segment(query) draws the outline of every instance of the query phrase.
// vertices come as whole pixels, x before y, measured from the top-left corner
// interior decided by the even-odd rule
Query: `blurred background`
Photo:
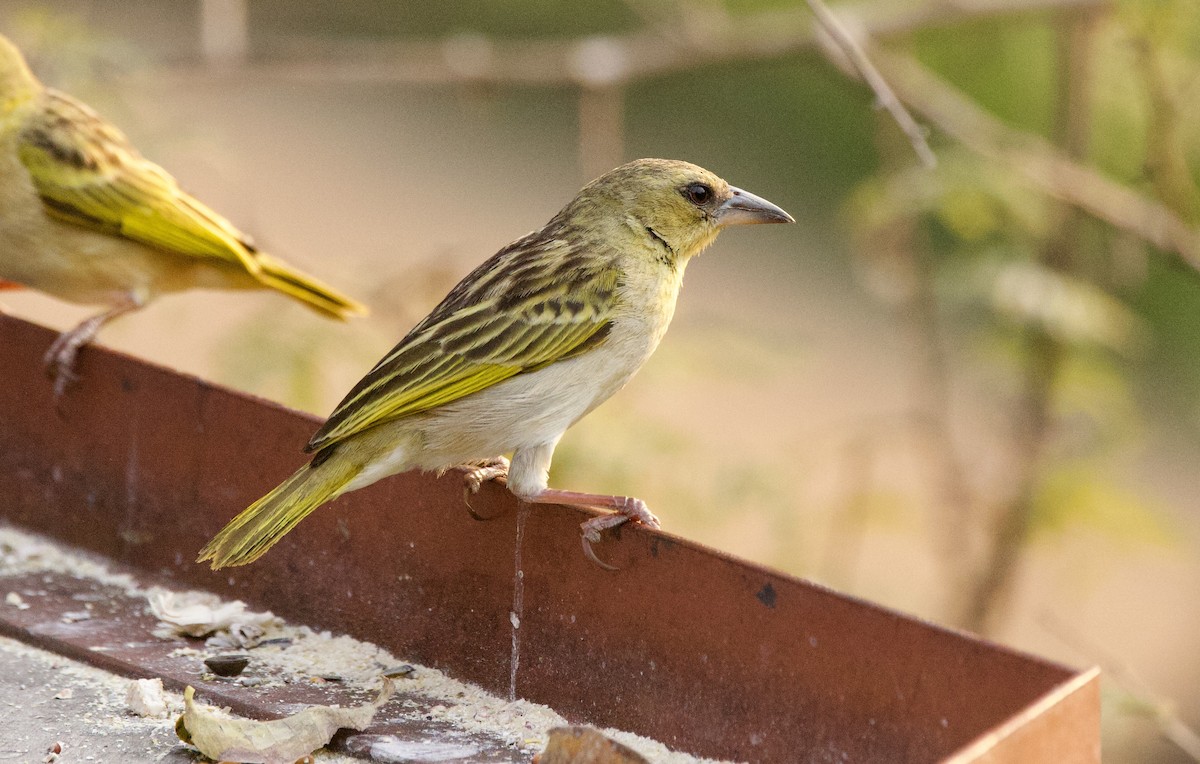
[[[1200,5],[1191,0],[1017,0],[963,3],[881,0],[832,3],[839,30],[855,38],[923,128],[939,161],[929,168],[801,0],[476,0],[469,2],[266,0],[0,0],[0,30],[23,47],[41,78],[95,106],[188,189],[272,251],[371,305],[371,318],[335,325],[272,293],[191,293],[168,297],[104,330],[102,343],[321,415],[466,272],[509,241],[543,224],[586,180],[632,157],[686,158],[789,210],[800,224],[729,231],[690,268],[674,326],[658,352],[629,387],[570,431],[557,451],[552,485],[642,496],[672,532],[874,601],[1078,666],[1100,663],[1106,671],[1104,738],[1106,762],[1200,761],[1200,452]],[[32,293],[3,293],[9,311],[64,330],[94,311]]]

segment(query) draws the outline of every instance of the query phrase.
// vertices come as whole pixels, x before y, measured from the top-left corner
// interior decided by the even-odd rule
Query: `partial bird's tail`
[[[318,280],[264,253],[256,253],[254,260],[262,267],[255,277],[265,285],[300,300],[310,307],[325,315],[344,320],[354,315],[365,315],[369,312],[364,305],[324,284]]]
[[[346,485],[361,471],[361,467],[348,459],[339,459],[336,455],[313,466],[309,464],[302,467],[289,478],[235,517],[201,550],[197,562],[211,561],[212,569],[248,564],[259,558],[308,515],[323,504],[339,495]]]

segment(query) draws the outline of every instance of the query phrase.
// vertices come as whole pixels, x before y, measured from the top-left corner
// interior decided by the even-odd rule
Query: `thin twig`
[[[901,100],[935,126],[972,151],[1009,167],[1042,192],[1078,208],[1118,229],[1128,232],[1162,250],[1177,253],[1192,267],[1200,272],[1200,232],[1190,226],[1164,205],[1139,193],[1091,168],[1073,160],[1041,138],[1007,126],[940,77],[930,71],[911,56],[879,51],[875,62],[885,74]]]
[[[862,43],[855,37],[822,0],[806,0],[818,22],[844,55],[854,69],[875,94],[879,106],[889,113],[906,136],[925,166],[932,169],[937,166],[937,158],[927,141],[925,128],[918,124],[871,61]]]

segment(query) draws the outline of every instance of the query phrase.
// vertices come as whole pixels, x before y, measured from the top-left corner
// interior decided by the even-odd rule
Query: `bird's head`
[[[633,235],[644,238],[650,246],[662,249],[672,260],[685,262],[713,241],[721,229],[733,225],[794,222],[793,218],[776,205],[733,186],[709,171],[684,161],[655,159],[639,159],[612,170],[586,186],[564,212],[586,218],[599,213],[606,219],[632,230]]]
[[[4,36],[0,34],[0,114],[7,112],[12,106],[36,93],[39,88],[38,82],[29,69],[23,56],[17,47]]]

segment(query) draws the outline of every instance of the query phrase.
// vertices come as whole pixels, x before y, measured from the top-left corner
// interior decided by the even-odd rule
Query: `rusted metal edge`
[[[1100,742],[1095,733],[1100,724],[1100,669],[1093,667],[1074,676],[1017,714],[991,730],[947,760],[947,764],[992,764],[1002,762],[1067,762],[1100,760]],[[1080,745],[1065,745],[1072,738],[1078,741],[1090,741],[1092,750]],[[1051,727],[1054,733],[1047,734]]]
[[[571,720],[628,729],[700,755],[758,761],[823,761],[836,754],[852,761],[940,761],[975,750],[976,741],[1051,696],[1055,701],[1035,713],[1055,723],[1030,724],[974,755],[988,761],[1025,761],[1004,753],[1016,738],[1032,736],[1063,752],[1060,762],[1097,762],[1098,706],[1094,677],[881,608],[671,536],[638,528],[624,529],[598,548],[620,571],[603,572],[580,554],[578,525],[588,514],[579,508],[534,506],[522,510],[504,489],[487,485],[472,505],[491,522],[476,522],[465,512],[459,476],[400,475],[344,497],[320,510],[253,566],[214,573],[192,562],[197,550],[226,520],[304,463],[299,451],[317,425],[314,418],[95,346],[81,352],[81,382],[56,406],[40,363],[52,331],[11,317],[0,317],[0,512],[13,522],[135,567],[179,587],[202,587],[312,626],[347,633],[501,694],[513,683],[519,696],[551,706]],[[1080,682],[1079,692],[1054,695],[1061,687]]]

